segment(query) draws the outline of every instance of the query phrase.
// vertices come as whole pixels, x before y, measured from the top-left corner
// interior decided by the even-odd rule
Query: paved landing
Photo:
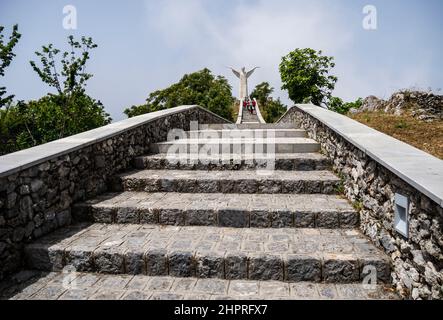
[[[186,278],[119,275],[109,275],[77,272],[65,273],[58,272],[44,273],[32,271],[23,271],[19,277],[25,275],[28,279],[21,283],[5,283],[0,285],[0,299],[23,300],[134,300],[233,300],[243,299],[264,300],[282,299],[286,300],[327,299],[399,299],[390,289],[381,285],[368,288],[359,283],[353,284],[322,284],[306,282],[294,283],[287,283],[275,281],[230,280]]]

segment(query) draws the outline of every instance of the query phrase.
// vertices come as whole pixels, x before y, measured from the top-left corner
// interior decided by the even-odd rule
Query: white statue
[[[248,97],[248,91],[247,80],[250,75],[259,67],[256,67],[247,72],[243,66],[239,72],[231,67],[229,67],[233,72],[240,80],[239,97],[239,99],[243,99]]]

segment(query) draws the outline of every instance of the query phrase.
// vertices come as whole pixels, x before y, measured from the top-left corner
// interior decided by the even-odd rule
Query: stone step
[[[309,138],[282,138],[268,139],[264,138],[230,139],[209,138],[205,139],[182,139],[151,144],[150,149],[154,153],[170,153],[175,154],[198,153],[204,153],[216,155],[223,154],[221,155],[260,153],[272,154],[277,153],[308,153],[317,152],[321,149],[319,143]]]
[[[292,129],[296,128],[295,124],[293,123],[244,123],[240,124],[199,124],[199,129],[203,130],[208,129],[218,130],[223,129],[279,129]]]
[[[193,130],[185,132],[187,138],[214,138],[230,137],[234,138],[236,137],[253,138],[268,137],[283,138],[298,137],[303,138],[307,137],[306,131],[302,129],[284,129],[278,128],[276,129],[248,129],[210,130]]]
[[[308,171],[289,171],[275,170],[268,172],[242,170],[236,171],[231,170],[221,171],[189,170],[141,170],[139,171],[121,174],[115,178],[119,182],[114,184],[118,191],[176,192],[197,193],[225,193],[252,194],[256,193],[263,194],[271,193],[275,194],[282,193],[287,194],[298,193],[311,194],[315,193],[328,194],[336,194],[341,182],[339,178],[331,172],[326,170]]]
[[[317,170],[325,170],[330,169],[331,165],[329,159],[318,153],[279,153],[272,156],[253,154],[233,154],[228,157],[215,156],[192,154],[177,155],[173,154],[156,154],[137,157],[134,164],[137,169],[155,169],[184,170],[244,170],[261,169],[290,170],[304,171]]]
[[[27,267],[38,270],[59,271],[68,266],[82,272],[94,272],[114,274],[145,274],[151,276],[166,276],[228,279],[273,280],[292,282],[306,281],[332,283],[353,283],[364,279],[369,269],[380,281],[387,282],[390,278],[390,267],[389,258],[372,244],[358,230],[302,229],[243,229],[208,227],[184,227],[145,225],[93,224],[88,226],[77,224],[56,231],[26,246],[24,251]]]
[[[72,212],[75,220],[80,221],[90,221],[102,223],[158,224],[167,225],[212,226],[246,228],[250,227],[263,228],[285,228],[289,227],[304,228],[350,228],[357,227],[359,223],[359,215],[346,200],[338,196],[316,194],[312,195],[252,194],[224,194],[160,193],[132,192],[106,194],[95,199],[74,205]]]
[[[0,298],[15,300],[245,300],[326,300],[370,300],[374,299],[393,300],[399,299],[390,286],[380,284],[373,287],[366,287],[359,283],[342,284],[306,282],[287,283],[280,281],[238,280],[213,279],[209,278],[132,275],[120,275],[78,272],[69,273],[63,272],[42,272],[31,270],[25,270],[28,274],[32,273],[31,277],[19,285],[12,284],[0,293]]]

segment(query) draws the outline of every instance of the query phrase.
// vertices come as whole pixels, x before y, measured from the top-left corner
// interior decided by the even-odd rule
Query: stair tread
[[[95,207],[131,207],[135,208],[142,207],[162,208],[193,209],[224,209],[267,210],[271,211],[286,210],[305,212],[313,211],[320,212],[339,211],[354,212],[355,210],[346,199],[336,195],[310,194],[246,194],[202,193],[198,194],[192,193],[184,193],[164,192],[152,193],[144,192],[127,191],[119,193],[108,193],[100,196],[95,199],[84,202]]]
[[[248,124],[244,123],[240,124],[234,124],[230,123],[232,124],[199,124],[199,128],[204,129],[217,129],[222,128],[227,129],[250,128],[254,129],[255,128],[272,129],[279,128],[297,128],[294,123],[252,123]]]
[[[352,255],[358,258],[376,256],[383,258],[387,256],[372,244],[361,232],[355,229],[344,230],[338,229],[329,229],[283,228],[279,229],[257,228],[242,229],[222,227],[198,226],[162,226],[158,225],[79,223],[62,228],[27,245],[27,248],[38,247],[55,248],[74,251],[84,248],[91,251],[101,248],[111,248],[122,253],[129,249],[137,250],[164,249],[168,251],[185,250],[183,251],[202,252],[212,250],[222,253],[240,252],[252,255],[263,253],[282,255],[294,254],[309,255]],[[268,245],[283,244],[281,248],[275,248]],[[207,243],[211,244],[213,248],[208,249]]]
[[[295,137],[277,137],[275,138],[238,138],[227,139],[219,138],[208,138],[196,139],[190,138],[174,140],[170,141],[159,142],[155,143],[159,145],[178,144],[197,144],[195,143],[203,144],[230,143],[228,144],[240,143],[244,144],[249,143],[257,143],[267,144],[271,143],[280,144],[312,144],[319,145],[315,140],[309,138]]]
[[[292,160],[326,160],[327,157],[319,153],[276,153],[272,155],[266,154],[250,154],[241,153],[239,154],[229,154],[227,158],[230,159],[259,159]],[[215,155],[213,156],[205,154],[194,154],[188,153],[184,154],[180,154],[154,153],[156,154],[151,154],[140,156],[137,158],[158,159],[164,159],[169,158],[174,159],[179,158],[183,158],[187,159],[193,156],[197,156],[201,159],[219,159],[221,155]]]
[[[271,174],[266,175],[259,171],[238,171],[230,170],[218,171],[196,170],[187,170],[147,169],[122,174],[118,176],[123,180],[130,179],[167,179],[208,180],[262,180],[285,181],[292,180],[297,181],[301,180],[310,181],[341,181],[333,172],[327,170],[301,171],[272,170]]]
[[[270,131],[283,132],[306,132],[306,130],[297,128],[273,128],[269,129],[263,128],[255,128],[257,129],[251,128],[239,128],[235,129],[208,129],[190,130],[186,132],[193,132],[191,133],[200,132],[221,132],[225,131],[227,132],[231,131],[235,131],[237,130],[243,132],[251,131],[258,132],[266,132]]]
[[[385,279],[389,274],[389,258],[357,230],[301,229],[286,228],[282,229],[261,229],[257,228],[243,229],[212,227],[168,226],[126,224],[75,224],[56,231],[35,241],[24,248],[28,267],[49,270],[53,268],[60,269],[71,263],[82,271],[99,271],[105,273],[131,273],[133,258],[144,261],[142,265],[152,262],[156,268],[164,262],[167,266],[163,271],[165,275],[180,276],[192,276],[196,273],[211,272],[204,277],[228,278],[229,271],[223,267],[231,257],[249,262],[244,266],[245,272],[241,271],[241,279],[247,277],[254,280],[287,280],[294,283],[300,280],[290,278],[293,264],[307,263],[314,261],[318,270],[317,281],[336,282],[340,283],[357,281],[363,277],[362,271],[367,264],[377,267],[377,276]],[[210,271],[202,267],[209,261],[222,266],[221,270],[212,265]],[[157,276],[158,269],[148,269],[155,271]],[[306,268],[298,271],[306,272]]]
[[[66,281],[67,274],[63,272],[41,272],[30,270],[25,270],[28,274],[32,273],[32,277],[20,285],[12,284],[4,289],[3,298],[15,300],[31,300],[35,299],[44,300],[88,300],[100,299],[113,300],[225,300],[245,299],[262,300],[281,299],[285,300],[334,299],[351,299],[355,300],[380,299],[394,300],[399,298],[389,286],[377,285],[370,289],[364,289],[361,283],[341,284],[329,284],[309,282],[287,283],[280,281],[206,279],[162,276],[130,275],[116,275],[78,272],[69,274],[71,287]]]

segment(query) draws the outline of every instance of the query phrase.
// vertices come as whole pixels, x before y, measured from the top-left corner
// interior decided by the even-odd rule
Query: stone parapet
[[[151,113],[117,122],[89,131],[0,157],[0,280],[6,275],[20,269],[23,265],[23,247],[28,242],[71,223],[71,207],[74,202],[91,198],[108,190],[112,177],[132,167],[135,158],[149,153],[151,144],[166,140],[169,130],[175,128],[189,130],[191,120],[201,123],[228,123],[228,121],[198,106],[180,106],[174,108]]]
[[[333,169],[342,177],[345,196],[360,209],[361,230],[391,257],[393,265],[393,283],[403,296],[418,299],[442,299],[443,295],[443,231],[443,161],[413,147],[337,113],[313,105],[301,104],[291,108],[278,122],[283,123],[294,123],[307,131],[308,136],[321,144],[322,152],[333,162]],[[406,196],[409,202],[408,211],[409,234],[407,239],[394,229],[394,210],[396,193]]]

